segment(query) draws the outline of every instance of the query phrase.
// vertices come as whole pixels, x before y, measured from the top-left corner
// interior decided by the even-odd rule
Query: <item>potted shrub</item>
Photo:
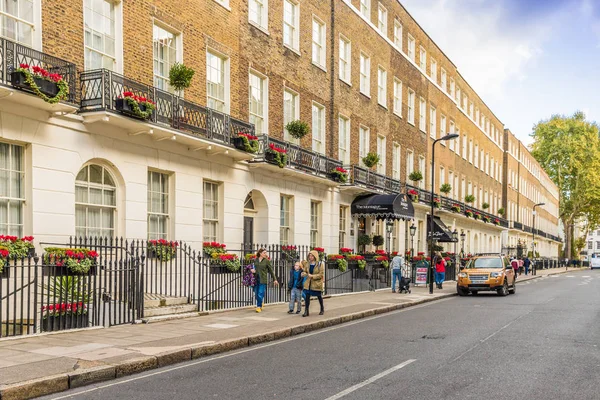
[[[155,109],[155,103],[151,100],[145,97],[136,95],[132,92],[126,91],[115,100],[115,109],[126,115],[139,119],[144,120],[150,119]]]
[[[452,186],[448,183],[443,183],[440,188],[440,192],[444,193],[446,196],[451,192],[452,188]]]
[[[441,200],[439,198],[435,197],[433,199],[433,203],[435,208],[440,208],[441,206]]]
[[[347,260],[345,259],[343,255],[337,254],[327,255],[327,265],[328,269],[338,269],[342,272],[345,272],[347,270],[348,264]]]
[[[28,64],[22,63],[11,74],[11,83],[14,87],[28,91],[35,94],[47,103],[54,104],[66,99],[69,93],[69,88],[67,83],[61,75],[52,73],[38,66],[30,67]]]
[[[504,216],[505,214],[505,209],[503,208],[499,208],[497,212],[499,214],[497,215]]]
[[[470,194],[465,196],[465,202],[468,203],[472,203],[476,200],[475,199],[474,195]]]
[[[374,235],[372,241],[373,245],[377,248],[378,248],[384,244],[384,240],[383,236],[379,235]]]
[[[465,215],[468,217],[473,217],[474,215],[473,211],[469,209],[466,209],[465,211]]]
[[[490,206],[489,203],[485,202],[482,205],[482,209],[486,210],[489,209]]]
[[[249,153],[256,154],[259,150],[259,144],[258,137],[250,134],[242,133],[238,133],[238,136],[232,139],[233,145],[238,149]]]
[[[41,329],[43,332],[64,330],[69,329],[84,328],[89,326],[89,318],[87,306],[90,302],[90,291],[87,284],[86,279],[78,276],[61,276],[49,280],[49,284],[43,287],[44,292],[48,294],[48,299],[60,300],[60,303],[42,305],[41,309],[42,313],[42,323]]]
[[[362,160],[364,164],[367,168],[371,168],[375,166],[380,161],[380,157],[377,153],[371,152],[369,152]]]
[[[316,261],[323,261],[325,258],[325,249],[321,247],[315,247],[310,249],[312,250],[310,251],[317,251],[319,255],[319,260]]]
[[[413,189],[409,189],[407,192],[408,195],[410,196],[411,200],[417,202],[418,200],[419,193],[417,190]]]
[[[280,168],[284,168],[287,164],[288,157],[287,154],[287,150],[276,146],[274,143],[271,143],[265,152],[265,160],[270,163],[274,164],[280,167]]]
[[[299,120],[295,120],[287,123],[285,127],[290,135],[291,136],[296,139],[300,139],[307,135],[310,129],[308,124],[306,122]]]
[[[347,255],[348,266],[352,269],[357,269],[364,270],[367,264],[364,256],[360,255],[352,254],[348,254],[350,255]]]
[[[455,212],[459,213],[461,210],[461,206],[459,204],[455,203],[454,203],[451,208],[452,211]]]
[[[413,171],[413,172],[409,174],[409,180],[410,180],[415,184],[413,185],[418,186],[418,184],[423,178],[421,171]]]
[[[292,245],[285,245],[281,246],[281,252],[284,259],[290,261],[294,261],[298,260],[298,258],[297,247]]]
[[[213,253],[211,260],[211,272],[218,273],[227,273],[236,272],[240,271],[241,266],[240,261],[237,255],[228,253]]]
[[[369,235],[365,234],[361,235],[359,235],[357,239],[357,243],[359,247],[360,250],[361,248],[363,252],[364,251],[366,246],[370,245],[372,243],[372,239]]]
[[[195,73],[193,69],[188,67],[183,64],[177,62],[169,69],[169,85],[174,88],[179,96],[182,96],[182,91],[188,88],[191,84],[192,79]]]
[[[346,183],[348,179],[348,171],[345,169],[341,167],[337,167],[332,171],[331,171],[330,175],[333,180],[342,183]]]
[[[224,254],[226,251],[226,245],[218,242],[203,242],[203,252],[207,257],[212,258],[214,254]]]
[[[160,239],[156,240],[148,240],[148,258],[156,258],[163,262],[167,262],[176,257],[176,251],[179,244],[175,241],[168,241],[164,239]]]
[[[45,249],[46,253],[43,258],[44,265],[43,271],[44,275],[55,275],[59,276],[68,275],[94,275],[96,272],[96,262],[97,252],[86,248],[54,248],[50,247]]]

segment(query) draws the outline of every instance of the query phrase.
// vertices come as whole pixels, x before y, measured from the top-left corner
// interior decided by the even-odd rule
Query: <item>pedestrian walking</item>
[[[318,298],[320,305],[320,311],[319,315],[324,315],[324,306],[322,297],[324,273],[324,263],[319,260],[319,255],[317,251],[312,250],[307,257],[307,259],[302,262],[303,271],[301,276],[306,277],[303,288],[305,295],[305,310],[302,316],[307,318],[309,315],[309,309],[312,295]]]
[[[528,275],[531,263],[531,260],[526,256],[524,260],[524,265],[525,273],[526,277]]]
[[[254,292],[256,300],[256,312],[259,313],[262,311],[263,301],[266,291],[268,280],[268,275],[270,274],[274,281],[274,285],[278,286],[279,284],[273,270],[271,262],[268,257],[268,252],[262,248],[257,251],[257,256],[254,267],[251,271],[256,276],[256,283],[254,287]]]
[[[392,280],[392,292],[395,293],[396,291],[396,281],[398,281],[399,288],[401,287],[402,269],[404,267],[405,261],[403,257],[399,255],[397,255],[391,260]]]
[[[517,259],[513,257],[513,258],[511,261],[511,266],[513,269],[515,277],[515,279],[517,278],[518,274],[519,263]]]
[[[436,284],[438,289],[443,289],[443,283],[445,279],[445,271],[446,263],[440,252],[436,252],[436,254],[434,258],[435,274],[435,278]]]
[[[296,314],[299,314],[301,312],[302,296],[303,283],[304,279],[302,276],[302,265],[298,260],[291,269],[290,272],[290,276],[288,280],[288,288],[290,292],[290,296],[289,309],[288,313],[293,315],[295,303],[297,303],[297,309]]]

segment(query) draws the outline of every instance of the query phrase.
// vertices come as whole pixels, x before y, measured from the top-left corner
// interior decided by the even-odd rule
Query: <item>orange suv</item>
[[[460,273],[458,274],[457,291],[459,296],[465,296],[471,293],[474,295],[481,291],[495,291],[501,296],[505,296],[509,294],[514,294],[516,289],[516,277],[507,257],[499,255],[480,255],[474,257],[468,261],[465,267],[461,267]]]

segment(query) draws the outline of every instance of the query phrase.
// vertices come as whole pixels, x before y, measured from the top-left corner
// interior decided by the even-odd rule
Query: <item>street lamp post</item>
[[[386,240],[387,247],[386,245],[388,255],[390,254],[391,248],[390,250],[391,245],[390,240],[392,231],[394,227],[394,223],[393,221],[388,219],[387,221],[386,219],[386,231],[387,235]]]
[[[413,222],[409,229],[411,238],[411,252],[410,257],[411,255],[411,261],[414,256],[414,237],[416,233],[416,227]]]
[[[532,274],[536,275],[537,270],[536,272],[537,267],[535,261],[536,257],[535,248],[535,230],[536,230],[535,226],[536,211],[536,207],[545,205],[545,203],[538,203],[533,206],[533,222],[532,233],[533,237],[532,242],[532,257],[534,261],[533,263]]]
[[[435,182],[435,145],[440,141],[446,141],[455,139],[459,137],[459,135],[455,133],[451,133],[433,141],[432,147],[431,170],[431,198],[430,221],[430,236],[429,240],[430,248],[430,257],[429,280],[429,293],[433,295],[433,282],[434,276],[433,272],[434,250],[434,242],[433,238],[434,226],[434,204]]]
[[[457,252],[458,236],[458,232],[456,228],[455,229],[452,233],[452,237],[454,242],[454,246],[455,266],[455,280],[456,278],[456,273],[457,275],[459,269],[458,264],[459,264],[459,260]]]

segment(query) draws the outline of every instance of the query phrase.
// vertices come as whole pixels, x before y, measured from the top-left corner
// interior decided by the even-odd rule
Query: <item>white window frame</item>
[[[322,220],[322,202],[314,200],[311,200],[310,205],[310,246],[313,247],[321,246],[322,234],[321,236]]]
[[[422,97],[420,97],[419,102],[419,129],[424,132],[426,133],[427,132],[427,128],[426,123],[427,123],[426,118],[427,104],[426,100]]]
[[[425,157],[421,155],[420,157],[419,155],[419,170],[422,174],[423,175],[423,179],[419,182],[419,187],[422,189],[426,188],[425,187],[425,182],[427,182],[427,176],[426,161]]]
[[[455,97],[455,82],[453,78],[450,78],[450,97],[454,99]]]
[[[299,93],[287,87],[284,87],[283,106],[283,122],[284,140],[290,142],[298,144],[300,140],[295,138],[290,135],[286,128],[287,123],[300,119],[300,97]],[[286,117],[286,92],[292,96],[294,110],[294,115]]]
[[[419,66],[422,71],[426,74],[427,68],[427,52],[423,46],[420,46],[420,50],[419,55],[420,55],[419,62]]]
[[[433,81],[437,84],[437,62],[432,56],[430,63],[430,76]]]
[[[366,18],[370,21],[371,19],[371,0],[360,0],[360,13]]]
[[[441,114],[440,119],[440,136],[438,137],[443,137],[447,132],[446,133],[447,125],[447,119],[445,115],[443,114]]]
[[[416,62],[416,42],[413,36],[409,34],[408,33],[407,42],[407,55],[410,60],[414,62]]]
[[[387,37],[388,29],[388,13],[386,8],[380,3],[378,5],[378,20],[377,27],[380,33],[382,33],[384,37]]]
[[[282,38],[283,42],[283,46],[288,48],[297,53],[299,53],[299,33],[300,27],[299,22],[300,10],[300,6],[299,2],[292,0],[283,0],[283,30],[282,28],[283,33]],[[286,16],[285,7],[286,3],[292,5],[294,8],[293,22],[286,21]],[[286,26],[291,30],[291,43],[286,43],[286,34],[285,36]]]
[[[382,106],[387,108],[387,71],[380,66],[378,68],[378,103]]]
[[[338,225],[339,225],[338,229],[339,233],[338,234],[339,248],[344,248],[347,246],[346,243],[347,230],[348,224],[347,225],[348,217],[348,213],[349,207],[346,205],[339,205],[339,220]]]
[[[402,51],[403,37],[402,39],[403,33],[403,27],[401,23],[398,19],[394,20],[393,41],[394,43],[397,48],[401,51]]]
[[[387,164],[386,160],[387,150],[386,145],[387,147],[387,142],[386,137],[382,135],[377,135],[377,152],[379,156],[379,161],[377,165],[377,171],[379,174],[386,175],[386,168]]]
[[[392,178],[398,180],[400,180],[401,167],[401,147],[399,143],[395,142],[393,142],[392,163]]]
[[[414,126],[415,126],[415,100],[416,94],[412,89],[408,88],[407,115],[407,121]]]
[[[325,124],[325,107],[319,103],[312,101],[312,147],[313,151],[323,154],[325,154],[326,149]],[[319,121],[315,121],[316,117]],[[316,111],[317,115],[314,115]]]
[[[292,225],[293,221],[291,208],[293,207],[293,198],[294,197],[282,194],[280,196],[280,245],[290,245],[293,241],[293,232]]]
[[[338,159],[345,165],[350,165],[350,145],[351,123],[351,119],[341,114],[339,114],[338,119]]]
[[[209,48],[206,52],[206,65],[207,71],[206,75],[207,95],[207,106],[229,115],[230,111],[230,58]],[[222,60],[223,76],[222,75],[223,83],[224,99],[219,99],[218,97],[210,95],[209,73],[207,72],[213,68],[208,66],[212,56]],[[221,110],[210,105],[213,102],[223,103],[223,109]]]
[[[326,24],[322,20],[317,17],[313,15],[312,24],[312,63],[318,67],[324,70],[326,69],[326,50],[327,46],[326,44],[327,40],[326,31]],[[315,33],[318,33],[319,37],[315,37]],[[321,39],[322,43],[317,41],[317,39]],[[317,27],[318,32],[314,32]]]
[[[409,181],[409,177],[412,172],[414,172],[414,153],[411,149],[407,151],[406,160],[406,181]]]
[[[249,23],[268,33],[268,0],[249,0],[248,13],[248,17]],[[256,13],[252,13],[253,5],[256,5],[257,11]],[[253,20],[253,14],[256,14],[256,18]]]
[[[465,160],[467,160],[468,152],[468,138],[466,132],[462,137],[462,158]]]
[[[351,41],[344,36],[340,34],[339,39],[339,50],[338,48],[339,56],[339,79],[351,85]],[[342,48],[345,50],[342,52]],[[344,57],[341,57],[343,53]]]
[[[181,33],[158,21],[154,21],[153,28],[153,62],[156,63],[161,61],[169,65],[166,71],[166,75],[158,75],[156,69],[153,67],[154,86],[166,91],[173,93],[175,93],[174,89],[170,86],[168,74],[171,68],[174,64],[183,62],[183,42]],[[154,42],[157,40],[154,36],[154,32],[155,28],[161,30],[173,35],[175,54],[175,60],[159,60],[155,51]],[[160,81],[164,82],[164,86],[162,86],[156,81]],[[162,53],[169,53],[167,50]]]
[[[170,175],[164,172],[152,170],[148,170],[148,180],[152,182],[152,176],[156,174],[160,177],[161,182],[159,186],[163,185],[162,181],[166,180],[166,193],[159,190],[155,190],[148,184],[147,190],[149,198],[153,194],[158,194],[161,198],[161,202],[166,205],[167,213],[151,210],[151,206],[152,202],[150,198],[147,211],[147,233],[148,239],[163,239],[168,240],[170,236],[171,220],[170,212],[171,210],[171,188],[170,186],[171,182]],[[155,218],[159,221],[163,220],[166,232],[150,232],[150,219]]]
[[[436,139],[437,129],[437,111],[435,107],[431,106],[430,109],[430,137],[434,139],[435,140]]]
[[[249,73],[249,121],[255,125],[256,134],[268,134],[269,129],[268,116],[268,98],[269,100],[268,88],[269,84],[268,77],[250,68]],[[252,84],[252,76],[260,80],[261,88],[259,88],[262,99],[262,116],[253,111],[252,100],[253,87]],[[256,120],[258,120],[262,120],[262,130],[259,129]]]
[[[114,37],[114,48],[115,52],[114,57],[106,53],[95,50],[87,45],[85,39],[86,21],[85,2],[84,5],[84,15],[83,19],[84,25],[84,70],[95,69],[94,67],[88,68],[88,62],[85,55],[85,48],[100,54],[104,57],[108,57],[113,58],[113,71],[119,73],[123,73],[123,2],[117,0],[111,1],[107,0],[107,2],[112,3],[114,8],[114,24],[115,28]],[[39,39],[37,39],[40,50],[42,46],[42,38],[41,40],[42,29],[36,29],[34,32],[35,37],[39,35]],[[34,21],[37,27],[41,26],[41,6],[40,4],[38,18],[34,17]],[[35,14],[38,7],[34,4],[34,12]],[[36,2],[41,0],[35,0]]]
[[[21,45],[41,51],[42,50],[41,7],[41,0],[31,0],[31,20],[25,19],[25,15],[22,15],[21,12],[27,13],[22,8],[20,2],[24,0],[18,0],[16,7],[17,11],[16,15],[7,11],[0,11],[0,16],[10,20],[16,24],[12,25],[17,29],[12,30],[13,36],[8,36],[0,35],[3,38],[21,44]],[[27,25],[30,29],[31,35],[31,42],[22,41],[18,40],[20,35],[17,31],[19,28],[19,24]],[[11,30],[8,26],[4,28]]]
[[[26,201],[27,189],[25,185],[27,176],[26,149],[24,146],[2,142],[0,145],[7,147],[7,167],[0,170],[5,174],[7,195],[1,196],[0,201],[7,203],[7,219],[6,223],[1,225],[0,232],[5,235],[22,237],[24,233],[24,222]],[[20,193],[13,193],[13,185],[11,182],[15,175],[19,175],[20,189]],[[13,207],[18,207],[19,221],[15,222],[11,220],[11,213],[9,209]],[[20,151],[20,166],[15,169],[15,163],[16,159],[15,152]]]
[[[440,72],[440,85],[442,88],[443,92],[447,93],[447,73],[445,69],[441,67]]]
[[[370,149],[370,128],[360,124],[359,131],[359,162],[364,165],[362,159],[369,153]]]
[[[393,102],[393,113],[402,118],[402,81],[394,77],[393,86],[393,94],[394,98]]]
[[[370,57],[365,54],[366,53],[361,52],[360,57],[360,92],[366,96],[370,98]]]

